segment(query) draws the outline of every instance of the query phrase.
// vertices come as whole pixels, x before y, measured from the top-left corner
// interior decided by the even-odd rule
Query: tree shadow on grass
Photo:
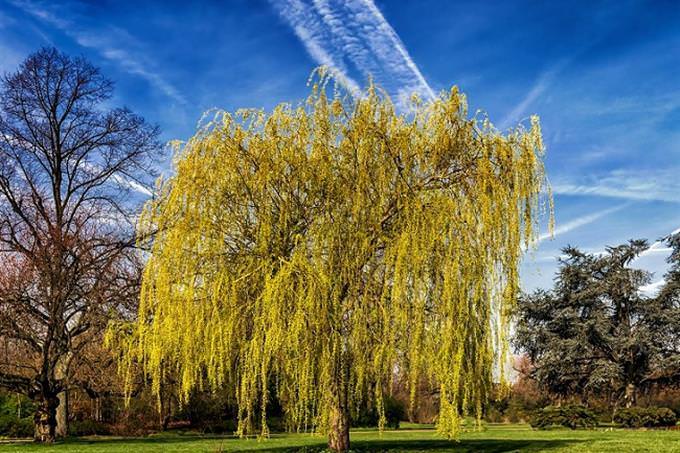
[[[212,441],[229,441],[237,438],[236,436],[224,435],[198,435],[193,434],[189,435],[156,436],[142,437],[95,436],[70,437],[65,440],[58,440],[52,444],[42,444],[33,442],[32,438],[10,439],[0,442],[0,446],[10,446],[15,448],[22,447],[26,447],[30,449],[59,447],[70,446],[76,447],[91,446],[100,446],[104,447],[111,446],[118,446],[122,449],[126,447],[134,448],[135,445],[157,445],[160,447],[167,444],[175,444],[191,442]]]
[[[583,442],[582,440],[502,440],[498,439],[476,440],[467,440],[459,442],[454,442],[446,440],[435,439],[433,440],[397,440],[393,441],[377,440],[360,440],[351,442],[351,452],[358,452],[454,452],[458,453],[471,452],[503,453],[516,452],[532,452],[547,451],[558,448],[566,448],[573,444]],[[302,452],[311,453],[326,451],[326,442],[321,442],[317,445],[298,447],[257,448],[239,451],[247,452],[264,451],[274,453]],[[226,447],[224,451],[229,451]]]
[[[570,439],[472,439],[455,442],[442,439],[416,439],[408,440],[360,439],[351,441],[351,452],[453,452],[457,453],[474,452],[503,453],[516,452],[532,452],[547,451],[558,448],[566,448],[584,440]],[[213,445],[205,444],[198,447],[202,451],[227,452],[233,451],[250,452],[290,453],[294,452],[313,453],[326,451],[327,445],[325,439],[303,445],[295,445],[296,441],[291,439],[291,446],[275,446],[267,447],[266,442],[254,444],[252,448],[242,445],[229,445],[238,437],[227,435],[179,435],[138,438],[73,438],[64,443],[75,448],[89,445],[101,447],[113,447],[112,451],[134,451],[136,446],[149,446],[158,447],[158,451],[163,451],[163,446],[182,443],[209,441],[214,441]]]
[[[192,434],[166,435],[152,435],[145,437],[121,437],[95,436],[71,437],[64,443],[68,445],[113,445],[126,444],[133,445],[137,444],[150,445],[176,444],[183,443],[209,441],[222,441],[227,442],[239,439],[238,436],[225,434]]]

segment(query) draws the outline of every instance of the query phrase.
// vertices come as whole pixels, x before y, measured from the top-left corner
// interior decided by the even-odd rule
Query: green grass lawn
[[[432,429],[402,429],[394,431],[385,431],[382,435],[374,430],[353,430],[351,437],[353,451],[437,452],[465,452],[480,451],[489,452],[540,451],[563,452],[680,452],[680,431],[658,430],[565,430],[536,431],[525,425],[489,425],[486,430],[479,432],[469,432],[462,434],[459,442],[452,442],[439,438]],[[325,438],[305,434],[273,435],[269,440],[240,439],[229,436],[201,436],[193,434],[165,434],[141,438],[118,438],[104,437],[76,439],[50,446],[42,446],[29,443],[9,443],[0,445],[0,452],[83,452],[87,453],[112,452],[136,453],[141,452],[277,452],[298,451],[313,452],[322,451],[325,446]]]

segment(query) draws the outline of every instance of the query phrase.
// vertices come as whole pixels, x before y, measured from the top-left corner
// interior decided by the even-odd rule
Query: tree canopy
[[[664,282],[658,294],[655,298],[650,315],[658,328],[658,341],[662,346],[660,351],[663,362],[661,366],[657,368],[653,380],[662,384],[676,385],[680,384],[680,230],[663,239],[672,251],[666,260],[670,267],[664,276]]]
[[[457,434],[461,413],[480,414],[493,380],[493,365],[504,352],[508,310],[514,303],[518,289],[518,259],[534,236],[540,196],[545,187],[542,159],[543,146],[538,119],[532,117],[530,129],[519,128],[503,136],[485,119],[469,118],[465,98],[455,88],[429,103],[414,99],[411,112],[399,115],[391,101],[372,85],[357,99],[328,95],[323,74],[313,85],[311,96],[301,105],[281,104],[270,113],[251,110],[219,114],[176,152],[174,176],[160,183],[160,195],[147,205],[141,222],[142,232],[156,231],[144,273],[138,322],[127,337],[125,325],[111,330],[109,340],[121,347],[123,369],[140,360],[157,390],[170,369],[178,375],[185,396],[195,387],[226,388],[235,395],[239,408],[239,433],[267,432],[266,407],[274,395],[285,408],[289,429],[300,430],[310,428],[329,433],[329,446],[337,451],[349,448],[348,419],[361,400],[373,400],[380,411],[394,372],[406,374],[413,390],[422,379],[439,387],[441,398],[438,430],[448,436]]]
[[[632,266],[634,259],[649,248],[645,240],[633,240],[626,244],[607,248],[604,254],[586,253],[574,247],[564,248],[553,291],[540,290],[519,299],[516,345],[530,356],[534,366],[534,374],[540,384],[554,394],[566,397],[575,396],[583,398],[594,396],[607,398],[614,407],[624,402],[627,406],[635,404],[637,393],[656,384],[677,383],[680,376],[680,345],[678,341],[680,329],[680,309],[677,296],[677,262],[666,276],[667,282],[658,296],[652,297],[641,292],[641,287],[650,281],[649,273]],[[669,244],[676,246],[670,262],[677,261],[677,238],[672,241],[669,237]]]

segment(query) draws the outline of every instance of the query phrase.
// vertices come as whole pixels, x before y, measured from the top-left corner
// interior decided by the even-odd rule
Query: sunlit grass
[[[386,431],[381,434],[374,430],[358,430],[352,432],[352,447],[354,451],[444,452],[509,452],[518,451],[537,452],[541,451],[562,452],[680,452],[680,431],[664,430],[624,430],[620,429],[572,430],[565,429],[545,431],[536,431],[525,425],[488,425],[484,431],[462,433],[459,442],[451,442],[439,437],[430,425],[404,424],[403,429]],[[124,452],[227,452],[268,451],[278,452],[297,451],[311,452],[322,451],[325,447],[325,438],[306,434],[288,434],[272,435],[268,440],[240,439],[230,436],[204,436],[186,433],[170,433],[141,438],[96,437],[76,439],[49,446],[36,445],[29,442],[0,445],[0,452],[83,452],[87,453]]]

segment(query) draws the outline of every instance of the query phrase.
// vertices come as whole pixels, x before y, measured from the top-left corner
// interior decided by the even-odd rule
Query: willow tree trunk
[[[328,438],[328,446],[330,450],[338,452],[345,452],[349,450],[350,443],[349,428],[349,411],[346,403],[347,398],[345,394],[344,398],[340,397],[345,401],[338,401],[338,404],[334,407],[330,416],[330,422]]]
[[[56,419],[56,411],[60,401],[56,395],[41,395],[37,405],[34,417],[34,423],[35,427],[34,432],[34,439],[36,442],[47,443],[51,443],[55,441],[55,434],[57,422]]]
[[[336,379],[332,387],[332,407],[329,416],[328,446],[331,451],[340,452],[345,452],[349,450],[350,442],[350,435],[349,433],[350,423],[348,397],[349,383],[349,367],[346,346],[341,346],[338,348],[345,351],[339,353],[335,361],[336,367],[334,374]]]

